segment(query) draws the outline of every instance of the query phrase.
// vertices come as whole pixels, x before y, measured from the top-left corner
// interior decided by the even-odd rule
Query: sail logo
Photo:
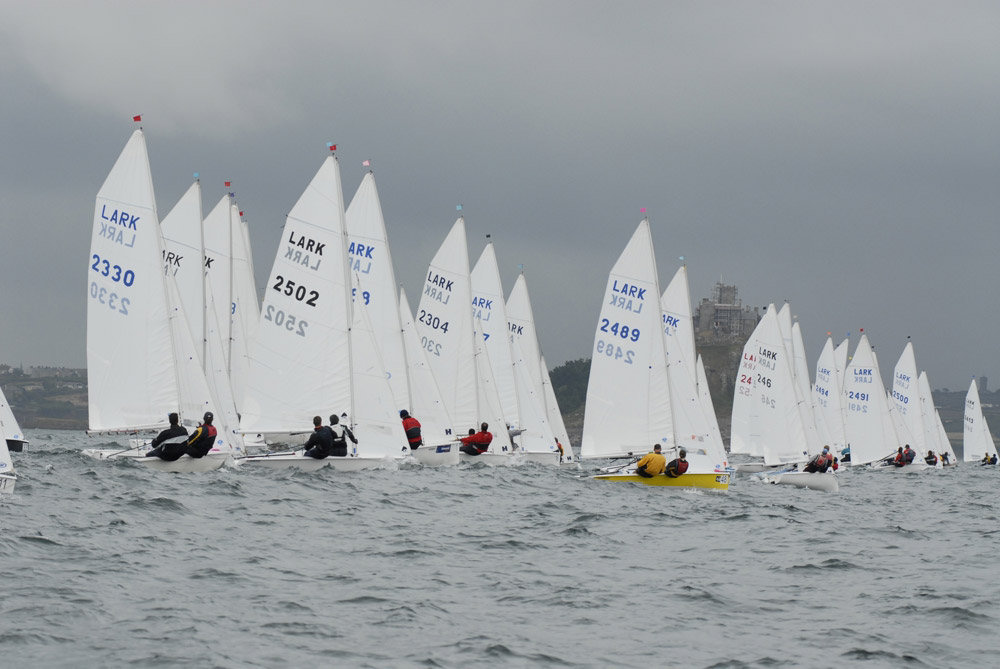
[[[509,321],[508,325],[510,330],[514,334],[519,335],[523,335],[523,325],[518,325]]]
[[[441,275],[437,274],[429,270],[427,278],[427,285],[425,285],[424,295],[443,304],[449,304],[454,281],[448,279]]]
[[[474,297],[472,302],[473,308],[472,310],[474,319],[479,319],[484,322],[490,321],[491,313],[493,299],[488,300],[481,297]]]
[[[662,315],[663,322],[666,327],[665,331],[669,333],[670,330],[678,328],[680,324],[679,320],[675,317],[665,314]]]
[[[116,209],[109,213],[106,205],[102,205],[100,216],[102,220],[98,236],[112,241],[128,248],[134,247],[137,229],[137,224],[141,217]]]
[[[352,271],[363,274],[370,274],[372,266],[374,247],[368,245],[355,242],[350,242],[348,249],[348,261],[351,266]],[[357,256],[353,258],[349,256]]]
[[[319,269],[322,258],[318,256],[314,261],[312,255],[322,256],[326,243],[317,241],[301,235],[296,238],[296,232],[290,231],[286,252],[284,259],[303,266],[311,270],[315,271]]]
[[[766,360],[777,360],[777,352],[771,350],[764,347],[759,347],[758,353]]]

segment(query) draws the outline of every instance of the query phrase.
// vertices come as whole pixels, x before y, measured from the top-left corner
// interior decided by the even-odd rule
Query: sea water
[[[187,475],[158,474],[131,463],[94,461],[79,452],[107,441],[75,432],[29,431],[30,445],[13,459],[20,477],[13,497],[0,501],[0,660],[5,667],[335,667],[637,667],[660,666],[705,667],[973,667],[996,666],[1000,614],[998,470],[974,465],[921,472],[841,472],[839,494],[822,493],[736,477],[727,494],[590,480],[596,467],[404,467],[357,473],[233,470]]]

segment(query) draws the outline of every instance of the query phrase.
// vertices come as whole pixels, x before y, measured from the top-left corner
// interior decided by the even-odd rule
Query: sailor
[[[941,455],[942,466],[948,466],[950,463],[950,455],[948,452],[943,452]]]
[[[484,453],[488,450],[494,436],[488,430],[488,424],[484,421],[480,427],[480,432],[475,432],[472,428],[468,436],[461,438],[462,445],[460,451],[471,455],[478,455]]]
[[[938,461],[937,457],[932,450],[929,450],[927,454],[924,459],[926,464],[933,467],[937,465]]]
[[[555,441],[556,448],[559,454],[559,462],[562,464],[564,456],[564,447],[556,436]]]
[[[894,458],[892,462],[893,466],[898,467],[902,467],[906,465],[905,457],[902,447],[898,447],[897,453]]]
[[[834,472],[836,472],[839,468],[839,462],[837,457],[833,457],[833,462],[831,466]]]
[[[665,475],[671,478],[676,478],[685,473],[688,469],[689,464],[686,459],[686,452],[684,449],[680,449],[678,458],[669,462],[666,467]]]
[[[905,461],[907,465],[912,464],[915,458],[916,452],[910,448],[909,444],[906,444],[903,453]]]
[[[330,424],[329,428],[333,435],[332,449],[329,455],[343,457],[347,456],[347,441],[348,437],[355,445],[359,443],[352,431],[345,425],[339,424],[339,418],[336,414],[330,415]]]
[[[850,453],[851,449],[849,444],[842,449],[841,454],[841,462],[850,462],[851,458],[850,457]]]
[[[648,453],[637,462],[636,470],[636,474],[644,478],[652,478],[663,473],[666,467],[666,458],[662,455],[660,444],[654,444],[652,452]]]
[[[203,417],[203,421],[184,444],[186,454],[193,458],[201,458],[208,454],[215,445],[217,435],[217,431],[213,424],[214,416],[212,412],[206,412]]]
[[[313,420],[314,427],[314,431],[304,445],[305,452],[302,455],[314,458],[321,459],[328,457],[333,450],[334,436],[333,432],[330,427],[322,425],[322,420],[320,416],[315,416]]]
[[[803,470],[804,472],[815,473],[825,473],[832,464],[833,460],[828,446],[824,446],[822,452],[813,457],[806,465]]]
[[[421,432],[421,425],[417,419],[411,416],[406,409],[400,410],[399,415],[402,421],[402,425],[408,441],[411,450],[415,450],[423,444]]]
[[[990,453],[987,452],[981,462],[982,465],[993,465],[997,464],[997,455],[995,454],[991,456]]]
[[[167,445],[162,443],[169,439],[188,435],[187,429],[179,424],[179,417],[177,413],[171,413],[168,415],[169,427],[158,434],[151,442],[152,450],[146,453],[146,457],[160,457],[163,450]],[[179,449],[177,457],[183,454],[183,449]]]

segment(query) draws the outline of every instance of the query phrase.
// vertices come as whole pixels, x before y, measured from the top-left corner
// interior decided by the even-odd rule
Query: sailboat
[[[413,314],[404,290],[400,288],[399,305],[400,319],[405,350],[408,376],[411,387],[418,390],[411,395],[410,411],[421,423],[424,444],[410,454],[421,464],[431,466],[456,465],[459,461],[459,447],[451,428],[451,422],[436,380],[427,360],[427,352],[415,328]]]
[[[494,436],[488,452],[475,457],[488,464],[509,463],[511,447],[485,342],[481,323],[476,324],[472,306],[472,292],[464,218],[459,216],[429,265],[415,319],[415,327],[451,422],[450,427],[454,435],[465,435],[470,427],[475,429],[483,422],[488,423]],[[418,448],[413,454],[419,460],[429,455]]]
[[[845,372],[843,399],[846,407],[845,420],[845,437],[851,448],[851,467],[883,461],[893,456],[900,445],[890,407],[875,356],[866,334],[862,334],[850,363]]]
[[[597,325],[588,384],[581,451],[581,458],[629,458],[649,452],[653,445],[659,445],[668,453],[677,451],[660,306],[660,290],[648,219],[643,218],[610,272]],[[624,481],[662,486],[728,489],[729,472],[698,470],[692,461],[688,473],[676,478],[663,475],[646,478],[636,475],[633,467],[626,466],[615,472],[596,476],[597,480]]]
[[[87,331],[89,421],[90,433],[125,433],[152,432],[167,427],[167,414],[173,411],[190,418],[215,409],[174,280],[163,272],[164,251],[143,131],[135,130],[101,188],[96,199],[89,268],[88,312]],[[156,470],[175,472],[207,471],[220,467],[233,453],[233,444],[225,428],[219,427],[219,436],[210,453],[201,459],[184,456],[172,463],[145,457],[142,443],[126,449],[85,449],[84,454],[99,459],[126,457]]]
[[[958,460],[945,430],[938,411],[934,405],[931,389],[926,372],[921,371],[918,377],[918,391],[923,427],[928,450],[933,450],[938,456],[940,466],[957,466]]]
[[[399,439],[387,450],[383,436],[388,427],[381,420],[366,422],[366,410],[383,411],[392,399],[358,396],[368,388],[351,350],[360,346],[361,338],[373,338],[371,327],[363,324],[367,315],[354,308],[352,297],[356,285],[351,281],[339,164],[335,156],[329,154],[288,215],[268,282],[257,332],[250,348],[249,382],[245,393],[241,427],[248,434],[258,433],[274,443],[286,443],[305,433],[311,416],[346,413],[360,442],[345,456],[332,456],[319,460],[305,456],[298,450],[249,456],[238,460],[238,464],[275,468],[292,466],[309,470],[329,466],[342,470],[368,469],[384,465],[406,442],[399,419],[394,419]],[[363,352],[370,353],[373,343],[364,342]],[[381,364],[369,356],[366,364]]]
[[[559,464],[577,464],[577,459],[573,452],[572,446],[560,411],[544,356],[541,351],[525,275],[523,270],[518,276],[506,302],[506,310],[512,345],[515,351],[519,350],[524,359],[525,366],[532,385],[530,392],[536,397],[541,396],[549,428],[553,435],[552,449],[548,452],[529,452],[525,454],[528,461],[543,462],[559,462]],[[563,455],[559,460],[556,439],[563,447]]]
[[[5,442],[0,441],[0,495],[9,494],[13,493],[16,483],[17,478],[14,469],[10,452]]]
[[[968,463],[981,462],[983,458],[980,454],[991,458],[997,456],[997,450],[991,433],[982,411],[982,406],[975,377],[973,378],[966,396],[964,416],[963,461]]]
[[[23,450],[23,446],[28,442],[22,430],[17,422],[6,398],[0,389],[0,440],[4,441],[9,451],[20,452]]]

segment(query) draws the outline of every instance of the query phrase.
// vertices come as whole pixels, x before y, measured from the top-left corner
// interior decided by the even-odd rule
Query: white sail
[[[353,413],[351,417],[359,443],[356,449],[358,453],[367,457],[398,457],[409,452],[408,443],[399,415],[399,406],[394,396],[382,357],[379,341],[384,341],[396,333],[391,332],[381,338],[374,326],[367,307],[355,291],[354,315],[351,333]],[[355,273],[355,285],[360,283]]]
[[[758,406],[760,401],[755,386],[759,366],[758,339],[770,325],[762,325],[762,320],[757,325],[744,346],[735,381],[730,433],[730,453],[763,456],[759,438],[753,437],[754,425],[760,410]],[[774,305],[770,304],[766,310],[775,310]]]
[[[204,361],[205,303],[204,258],[202,232],[202,207],[200,183],[196,180],[161,222],[164,246],[164,272],[167,277],[172,277],[176,283],[189,328],[200,360]]]
[[[205,282],[212,294],[216,309],[215,318],[222,330],[222,339],[227,370],[231,356],[232,322],[231,316],[233,299],[232,278],[232,224],[231,219],[232,195],[228,194],[223,196],[204,218],[203,225],[203,232],[205,259]]]
[[[545,411],[545,402],[536,389],[531,379],[528,369],[530,362],[525,356],[518,340],[512,340],[513,363],[519,412],[519,427],[525,431],[517,438],[521,449],[530,453],[557,453],[554,434]]]
[[[596,329],[586,401],[581,457],[588,458],[624,456],[647,452],[655,443],[665,447],[673,447],[673,431],[659,301],[660,291],[648,219],[643,219],[610,272]]]
[[[723,466],[728,466],[728,456],[725,451],[724,442],[722,438],[717,416],[711,396],[707,377],[701,354],[697,355],[696,368],[699,395],[701,399],[702,407],[709,419],[709,425],[712,443],[717,450],[717,454],[721,454],[721,461]]]
[[[980,462],[985,455],[996,456],[997,450],[987,423],[984,416],[976,382],[973,377],[966,398],[964,415],[963,462]]]
[[[845,436],[851,449],[851,464],[856,466],[871,463],[894,454],[899,445],[889,410],[889,406],[882,380],[878,370],[876,359],[867,338],[863,333],[845,375],[843,397],[846,407]]]
[[[925,445],[928,450],[933,450],[940,458],[943,454],[947,454],[949,463],[953,464],[957,463],[956,456],[941,422],[939,414],[934,405],[932,392],[926,372],[921,371],[918,377],[918,393],[921,418],[925,441]]]
[[[358,291],[376,332],[380,333],[379,343],[383,361],[398,409],[411,406],[411,390],[408,384],[407,364],[402,337],[397,288],[384,219],[373,173],[369,171],[364,177],[346,212],[346,222],[349,241],[348,258],[351,270],[358,280]],[[359,298],[355,294],[355,305]]]
[[[232,228],[231,268],[232,272],[231,337],[229,372],[233,396],[237,407],[241,407],[245,390],[249,379],[250,357],[249,351],[260,317],[260,308],[258,302],[247,228],[237,205],[233,202],[230,209],[230,224]]]
[[[795,393],[805,431],[807,452],[811,455],[818,454],[825,444],[821,441],[816,424],[816,414],[812,399],[812,385],[810,381],[806,353],[799,323],[795,321],[792,326],[792,349],[788,352],[792,357],[793,366],[792,367],[795,384]]]
[[[666,351],[670,399],[676,445],[687,449],[692,457],[699,452],[710,459],[713,466],[722,467],[725,460],[725,451],[714,444],[709,419],[705,412],[702,398],[697,389],[697,359],[694,347],[694,340],[686,268],[681,266],[662,295],[660,301],[664,346]]]
[[[91,431],[108,431],[164,428],[167,424],[167,413],[177,406],[179,395],[162,262],[163,248],[144,136],[141,130],[135,130],[96,196],[88,273],[87,347],[89,427]]]
[[[399,297],[399,310],[407,362],[407,373],[410,380],[411,394],[411,404],[407,408],[410,414],[415,416],[421,424],[424,441],[428,444],[442,443],[453,438],[452,423],[438,387],[437,382],[427,361],[427,354],[416,331],[412,314],[405,292],[401,287]]]
[[[18,450],[20,446],[27,442],[26,438],[14,415],[12,410],[6,398],[0,389],[0,441],[5,447],[8,445]]]
[[[259,323],[250,351],[250,374],[242,409],[242,428],[245,433],[286,433],[303,429],[314,415],[324,416],[351,410],[350,342],[348,334],[352,319],[348,293],[344,217],[339,166],[335,158],[328,156],[287,217],[266,289]]]
[[[552,385],[548,370],[540,347],[525,276],[523,272],[518,276],[506,302],[507,319],[512,339],[517,340],[527,363],[527,368],[533,382],[536,394],[541,388],[541,395],[545,402],[545,412],[554,435],[559,439],[567,454],[572,452],[571,444]],[[531,360],[539,360],[537,365],[532,364]]]
[[[750,341],[755,343],[756,369],[753,385],[752,401],[757,407],[751,416],[748,435],[753,451],[760,451],[767,465],[806,461],[809,451],[803,414],[796,390],[793,368],[794,362],[784,343],[784,338],[775,309],[770,306],[763,316]]]
[[[844,430],[844,419],[841,390],[842,386],[841,379],[842,375],[837,365],[832,339],[828,337],[816,364],[815,381],[812,388],[813,405],[817,418],[817,427],[820,431],[820,437],[824,444],[829,445],[834,453],[839,453],[846,445]]]
[[[554,435],[564,447],[563,462],[570,462],[575,460],[572,448],[558,403],[544,356],[540,356],[540,365],[542,376],[542,391],[545,402],[546,415],[551,429]],[[530,363],[528,366],[530,371]]]
[[[928,449],[921,412],[917,370],[912,343],[908,341],[894,369],[893,385],[890,395],[894,415],[896,419],[897,436],[900,441],[907,444],[921,456],[925,456]]]
[[[451,421],[455,434],[464,435],[469,427],[477,427],[481,421],[477,415],[477,393],[475,369],[471,286],[464,219],[459,217],[431,261],[423,286],[421,298],[415,319],[415,326]]]
[[[493,243],[489,240],[470,274],[472,293],[471,309],[484,338],[484,342],[492,365],[498,394],[506,424],[514,428],[523,428],[519,412],[519,394],[516,386],[510,332],[498,264]]]
[[[487,450],[492,453],[512,452],[510,436],[506,426],[498,388],[493,372],[494,368],[489,356],[489,350],[485,343],[480,321],[475,318],[474,345],[474,361],[472,369],[465,371],[476,376],[476,415],[480,422],[486,422],[494,436]],[[469,426],[478,430],[479,423]]]
[[[848,363],[849,345],[849,339],[845,338],[834,350],[834,363],[841,386],[839,390],[843,391],[843,383]]]
[[[245,444],[240,428],[240,422],[227,368],[223,343],[223,329],[218,324],[213,295],[207,293],[205,336],[205,360],[203,364],[204,376],[210,397],[209,406],[204,409],[214,412],[214,423],[218,434],[216,448],[230,451],[237,455],[245,455]],[[201,419],[202,414],[188,417]]]

